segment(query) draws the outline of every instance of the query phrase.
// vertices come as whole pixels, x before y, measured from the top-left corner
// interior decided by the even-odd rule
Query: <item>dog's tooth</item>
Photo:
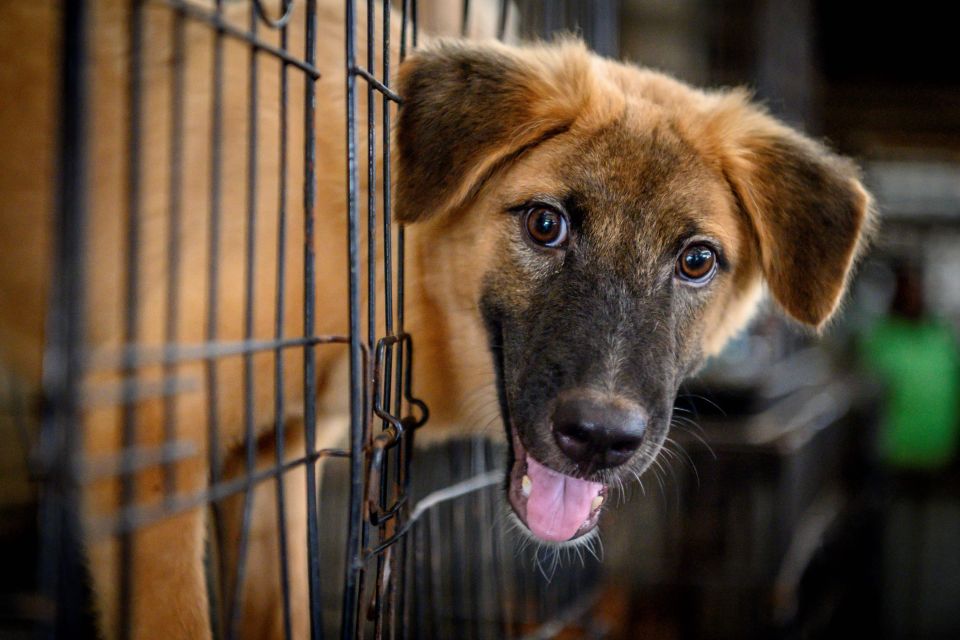
[[[524,475],[522,479],[522,492],[525,497],[529,497],[532,487],[532,481],[528,475]]]
[[[603,503],[604,499],[602,495],[597,495],[593,500],[591,506],[591,511],[597,510]]]

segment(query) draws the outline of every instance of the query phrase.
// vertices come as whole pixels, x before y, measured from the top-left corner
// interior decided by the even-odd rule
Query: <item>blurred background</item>
[[[766,309],[748,331],[681,390],[670,450],[626,503],[607,512],[601,525],[604,540],[603,563],[543,570],[537,558],[516,587],[574,592],[589,584],[592,598],[573,612],[566,596],[553,595],[565,616],[538,637],[677,638],[829,638],[844,634],[877,638],[960,638],[960,465],[956,451],[960,429],[960,189],[960,79],[955,30],[949,4],[923,0],[908,3],[831,2],[827,0],[518,0],[506,25],[524,37],[548,37],[557,32],[578,32],[600,53],[654,67],[701,86],[742,85],[751,88],[773,113],[858,161],[878,202],[880,226],[872,248],[856,275],[843,314],[820,338],[802,332]],[[36,604],[22,596],[17,576],[31,575],[35,565],[35,490],[26,484],[29,441],[21,422],[31,410],[11,391],[0,417],[0,574],[0,628]],[[416,464],[421,494],[492,466],[501,458],[494,444],[473,442],[419,451]],[[483,636],[475,607],[460,608],[445,589],[467,575],[503,587],[479,567],[474,575],[457,572],[458,550],[444,556],[456,577],[432,585],[453,603],[438,597],[431,605],[447,617],[415,628],[421,637]],[[436,516],[456,532],[496,507],[488,496]],[[449,537],[438,533],[421,532],[420,545]],[[502,547],[490,554],[511,557]]]

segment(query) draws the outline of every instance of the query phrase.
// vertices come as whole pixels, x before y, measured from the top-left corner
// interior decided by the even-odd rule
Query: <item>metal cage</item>
[[[451,471],[413,488],[413,433],[428,417],[427,407],[412,394],[413,339],[404,330],[404,231],[391,222],[391,120],[401,99],[391,87],[391,71],[417,42],[417,1],[401,0],[393,12],[374,0],[366,1],[366,31],[359,34],[356,1],[345,1],[346,196],[349,334],[318,334],[315,319],[323,310],[316,277],[318,148],[316,0],[281,0],[279,14],[255,0],[246,5],[245,25],[226,19],[226,0],[129,0],[125,27],[128,40],[124,129],[123,265],[118,296],[122,314],[122,342],[114,352],[91,351],[87,346],[91,248],[91,16],[97,2],[63,1],[55,252],[42,385],[42,419],[31,462],[40,482],[38,590],[42,597],[36,627],[41,637],[74,637],[92,634],[87,568],[79,540],[92,534],[90,524],[81,525],[80,501],[84,484],[110,476],[118,481],[120,508],[91,527],[93,534],[117,539],[117,638],[132,635],[135,534],[144,527],[189,509],[206,508],[211,534],[205,557],[214,637],[235,638],[241,618],[255,488],[273,483],[277,505],[278,562],[284,636],[293,637],[289,588],[290,538],[284,516],[286,475],[304,469],[310,637],[444,637],[457,632],[472,637],[550,636],[573,614],[583,614],[598,568],[592,560],[573,573],[549,575],[535,561],[519,568],[507,567],[515,542],[496,515],[499,453],[492,444],[475,442],[442,454]],[[144,35],[157,11],[167,12],[169,49],[166,201],[163,335],[157,344],[140,336],[145,260],[144,181],[157,167],[144,165],[144,150],[154,135],[145,129]],[[183,211],[185,124],[194,116],[187,106],[185,34],[200,27],[210,34],[208,175],[206,272],[185,274],[180,264]],[[316,448],[318,350],[349,350],[349,448]],[[231,80],[223,67],[226,46],[243,46],[248,51],[245,144],[246,184],[224,185],[224,88]],[[245,221],[243,337],[237,341],[218,335],[218,291],[223,275],[218,260],[226,214],[242,215]],[[177,395],[198,386],[207,395],[208,481],[197,491],[177,491],[176,467],[197,452],[177,438]],[[241,470],[228,477],[222,469],[218,375],[231,358],[243,371]],[[273,387],[271,397],[276,456],[271,464],[258,466],[254,419],[254,365],[263,357],[272,357]],[[291,353],[302,360],[304,453],[292,460],[285,455],[287,359]],[[204,340],[189,343],[180,335],[178,283],[189,277],[205,279],[207,290]],[[84,414],[93,404],[118,410],[121,448],[99,456],[83,452]],[[274,206],[264,212],[257,190],[264,108],[277,114],[275,136],[279,185]],[[262,261],[254,229],[274,227],[275,300],[257,298],[255,270]],[[242,499],[242,521],[234,567],[224,561],[220,505],[227,499]],[[557,3],[520,3],[519,14],[542,22],[523,26],[528,35],[571,26]],[[138,445],[139,406],[148,400],[159,404],[165,437],[159,446]],[[136,501],[136,474],[148,467],[161,470],[163,500],[147,506]],[[292,336],[284,328],[286,282],[302,281],[302,331]],[[279,64],[276,102],[267,106],[260,96],[258,65]],[[256,334],[253,317],[256,304],[274,304],[275,326],[270,339]],[[302,199],[301,243],[291,246],[289,202]],[[226,188],[243,188],[247,205],[243,212],[224,212]],[[615,2],[603,2],[601,37],[615,33]],[[301,50],[291,48],[294,11],[305,11]],[[391,20],[401,20],[400,60],[391,60]],[[302,127],[301,163],[294,162],[289,144],[291,128]],[[188,362],[202,367],[201,382],[180,377],[178,366]],[[302,253],[302,272],[290,273],[284,266],[290,252]],[[500,1],[499,34],[503,34],[512,2]],[[343,524],[343,539],[325,540],[329,523]],[[321,461],[333,475],[320,489]],[[294,82],[302,87],[302,103],[293,105]],[[366,60],[358,55],[360,39],[366,39]],[[378,145],[385,170],[377,172]],[[476,523],[497,521],[485,531]],[[292,194],[293,175],[302,185]],[[463,547],[481,550],[464,556]]]

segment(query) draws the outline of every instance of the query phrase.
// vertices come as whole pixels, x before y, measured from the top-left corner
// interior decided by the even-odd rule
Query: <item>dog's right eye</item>
[[[567,244],[569,232],[567,218],[560,212],[547,206],[532,206],[524,213],[523,225],[529,238],[536,244],[549,248],[561,248]]]

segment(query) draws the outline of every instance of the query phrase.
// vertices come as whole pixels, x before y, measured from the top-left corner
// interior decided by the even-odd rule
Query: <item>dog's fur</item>
[[[416,338],[415,393],[429,403],[433,435],[481,428],[502,416],[509,438],[556,471],[578,474],[550,438],[550,411],[560,393],[581,390],[645,408],[651,418],[642,446],[628,465],[596,476],[606,482],[640,473],[653,461],[666,436],[677,386],[749,320],[765,285],[789,317],[822,328],[837,308],[870,218],[871,203],[853,165],[770,117],[741,91],[702,92],[656,72],[597,58],[576,41],[527,47],[440,41],[413,54],[401,68],[395,212],[407,228],[407,328]],[[4,149],[0,157],[0,353],[4,366],[39,387],[45,306],[51,273],[56,61],[56,10],[43,3],[5,3],[0,10],[0,56],[7,61],[0,76]],[[247,194],[247,47],[227,38],[224,42],[223,149],[216,339],[271,338],[275,325],[278,149],[276,98],[279,65],[263,56],[260,63],[258,190]],[[92,31],[86,342],[90,347],[89,397],[116,387],[124,326],[126,184],[126,13],[115,1],[94,2]],[[139,274],[138,344],[161,345],[171,337],[163,320],[167,302],[166,236],[169,223],[170,11],[150,6],[146,20]],[[217,364],[214,389],[201,361],[178,365],[173,373],[196,384],[176,397],[175,437],[193,446],[195,455],[175,466],[175,489],[183,494],[202,490],[208,483],[207,397],[216,394],[224,477],[244,474],[244,425],[253,425],[261,468],[274,462],[273,354],[251,356],[253,415],[244,415],[244,362],[234,357]],[[179,292],[175,340],[191,345],[207,341],[210,192],[211,31],[201,25],[187,27]],[[318,25],[318,249],[318,334],[344,334],[346,329],[343,17],[337,2],[322,2]],[[136,637],[211,637],[204,569],[205,510],[199,506],[153,524],[134,535],[133,623]],[[282,634],[274,484],[255,489],[248,581],[243,585],[245,636],[260,637]],[[291,70],[285,336],[302,335],[302,192],[302,78]],[[299,468],[284,479],[294,628],[300,638],[307,624],[304,472]],[[337,441],[346,409],[344,347],[317,347],[320,420],[318,447]],[[517,211],[544,200],[569,214],[573,241],[566,252],[543,252],[524,242]],[[98,537],[87,548],[102,633],[112,635],[117,617],[117,538]],[[702,288],[687,287],[673,275],[678,252],[689,237],[710,238],[722,255],[717,278]],[[96,457],[121,450],[122,407],[109,403],[88,406],[83,413],[84,454]],[[296,349],[283,355],[288,458],[303,454],[302,355]],[[119,482],[102,477],[85,486],[83,511],[88,530],[119,506]],[[133,403],[138,447],[163,443],[167,412],[161,399]],[[161,506],[166,486],[161,469],[150,468],[136,474],[136,505]],[[232,561],[243,499],[226,500],[225,559]],[[256,248],[252,313],[245,327],[245,269],[248,231]],[[302,51],[302,12],[291,27],[291,51]],[[256,229],[248,230],[245,213],[251,194],[260,212]],[[50,49],[23,56],[23,42],[46,42]],[[159,380],[158,363],[138,372],[140,381]]]

